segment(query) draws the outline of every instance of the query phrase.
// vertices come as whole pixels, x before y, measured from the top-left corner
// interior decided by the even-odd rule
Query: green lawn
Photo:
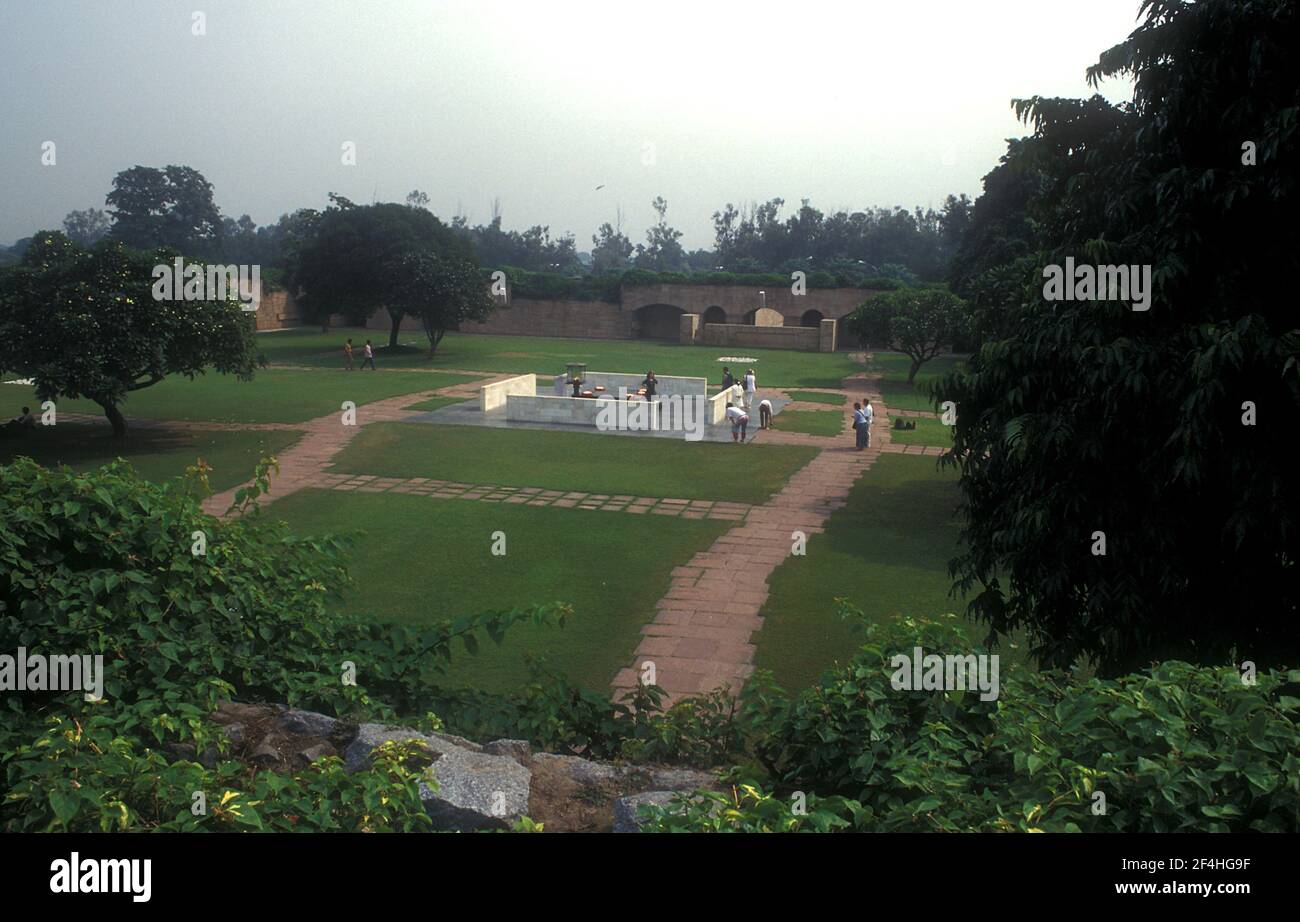
[[[517,689],[527,676],[522,660],[524,652],[546,653],[548,662],[579,684],[595,690],[605,689],[618,669],[628,664],[640,637],[640,627],[653,619],[656,603],[670,587],[670,570],[709,546],[732,523],[597,511],[494,505],[473,501],[392,494],[351,494],[307,490],[278,501],[266,509],[304,534],[343,533],[362,529],[348,567],[355,584],[338,605],[360,618],[420,624],[471,613],[561,600],[574,606],[574,617],[564,629],[523,626],[513,629],[499,648],[484,637],[477,657],[458,650],[448,682],[500,692]],[[494,557],[489,550],[496,530],[506,534],[506,555]]]
[[[465,402],[469,398],[459,397],[435,397],[410,405],[406,409],[421,411],[433,411],[449,405]]]
[[[243,382],[232,376],[211,373],[189,380],[180,376],[169,377],[156,385],[132,393],[120,407],[128,420],[135,418],[251,423],[274,422],[288,423],[301,422],[330,413],[341,412],[342,401],[351,401],[360,406],[380,399],[447,386],[471,379],[461,375],[410,372],[347,372],[340,370],[269,369],[257,370],[253,381]],[[57,402],[58,411],[97,414],[103,413],[96,403],[82,399],[62,399]],[[13,403],[39,406],[32,388],[9,384],[5,392]]]
[[[862,369],[844,353],[825,353],[733,347],[683,346],[669,343],[633,340],[592,340],[448,333],[431,361],[424,356],[424,334],[412,331],[400,334],[399,343],[407,348],[392,356],[384,346],[377,352],[377,365],[382,368],[434,369],[447,368],[502,373],[532,373],[550,377],[564,372],[566,362],[587,362],[590,371],[641,373],[652,369],[659,375],[706,377],[714,386],[720,383],[724,364],[735,370],[753,365],[761,387],[839,387],[843,378]],[[272,363],[342,367],[342,344],[351,335],[355,347],[368,337],[375,343],[387,343],[387,331],[348,329],[334,329],[323,335],[317,327],[299,330],[258,334],[258,346]],[[720,363],[717,358],[736,355],[757,359],[753,363]]]
[[[303,434],[295,430],[199,431],[190,430],[143,428],[131,429],[125,439],[114,439],[107,424],[63,422],[51,427],[39,427],[24,438],[0,440],[0,464],[25,454],[45,466],[65,464],[79,471],[94,469],[121,457],[129,461],[147,479],[159,481],[179,476],[200,457],[213,469],[209,474],[209,482],[214,491],[228,489],[249,479],[257,462],[263,455],[280,453]]]
[[[911,385],[907,381],[907,373],[910,366],[910,358],[900,353],[874,352],[867,368],[868,372],[883,375],[880,385],[881,394],[887,407],[894,409],[924,411],[935,411],[936,407],[928,396],[928,386],[935,379],[948,372],[964,359],[960,356],[939,356],[924,364]]]
[[[842,406],[845,402],[845,398],[842,394],[814,391],[786,390],[787,395],[794,401],[809,402],[838,406]]]
[[[785,410],[773,417],[773,428],[779,430],[799,432],[817,436],[835,436],[845,431],[847,427],[843,411],[837,410],[816,411],[794,410]]]
[[[950,597],[947,564],[957,549],[958,525],[953,512],[958,500],[955,472],[937,470],[934,458],[883,455],[855,484],[846,506],[832,515],[824,533],[810,536],[805,557],[788,557],[772,575],[770,596],[761,611],[765,621],[756,638],[755,666],[773,671],[778,681],[792,690],[812,684],[827,666],[851,659],[861,641],[861,631],[836,616],[834,598],[844,596],[874,620],[913,615],[932,615],[965,610],[961,601]],[[1002,648],[1003,666],[1021,660],[1021,651]],[[983,639],[983,630],[965,621],[969,637]]]
[[[783,487],[788,478],[816,455],[816,448],[781,445],[740,448],[730,443],[689,442],[677,439],[409,423],[378,423],[364,428],[335,458],[334,471],[396,477],[420,477],[478,484],[535,487],[580,492],[760,503]]]
[[[905,421],[917,425],[914,430],[899,429],[891,428],[898,417],[890,416],[891,440],[896,443],[952,448],[952,427],[944,425],[939,419],[919,417],[904,417]]]

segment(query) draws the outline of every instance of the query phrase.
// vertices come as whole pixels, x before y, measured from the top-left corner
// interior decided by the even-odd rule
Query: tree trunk
[[[389,309],[390,316],[392,323],[390,331],[389,348],[394,350],[398,345],[398,340],[400,325],[403,318],[404,314],[400,312],[395,312],[391,309]]]
[[[112,426],[114,437],[119,438],[125,437],[127,430],[126,420],[118,408],[115,402],[107,401],[108,402],[96,400],[103,409],[106,417]]]
[[[907,382],[911,385],[913,383],[915,376],[923,363],[921,359],[913,358],[909,371]]]

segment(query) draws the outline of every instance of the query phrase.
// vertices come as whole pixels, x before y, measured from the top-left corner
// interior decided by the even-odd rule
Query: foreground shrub
[[[24,458],[0,468],[0,652],[13,656],[19,648],[45,655],[103,656],[103,701],[87,701],[81,691],[9,691],[0,698],[0,748],[8,793],[0,807],[0,827],[7,829],[171,828],[182,811],[190,813],[192,792],[233,791],[246,817],[266,818],[273,811],[252,809],[251,802],[270,802],[276,816],[298,816],[301,827],[348,828],[345,814],[372,828],[409,827],[411,802],[393,789],[409,787],[410,778],[382,765],[353,782],[336,766],[313,767],[286,782],[242,775],[233,763],[214,772],[162,754],[180,747],[198,752],[227,743],[206,718],[222,698],[277,701],[359,719],[389,719],[418,712],[458,641],[472,649],[480,632],[498,639],[513,622],[562,622],[565,608],[550,606],[470,616],[421,630],[349,621],[326,606],[327,598],[346,584],[340,540],[294,538],[284,525],[249,512],[223,522],[201,512],[196,479],[161,485],[147,483],[121,462],[89,474],[47,469]],[[266,467],[240,500],[248,506],[266,483]],[[296,805],[319,800],[328,806],[305,812]]]
[[[1297,831],[1300,827],[1300,697],[1300,672],[1262,674],[1255,685],[1246,685],[1238,672],[1168,661],[1138,675],[1080,681],[1061,674],[1021,670],[1002,678],[999,699],[985,702],[974,691],[918,692],[893,690],[891,656],[919,645],[931,652],[975,652],[951,622],[904,621],[888,627],[868,625],[866,641],[852,663],[828,671],[817,685],[791,698],[761,679],[749,694],[743,718],[754,750],[783,809],[813,797],[850,827],[876,830],[1138,831]],[[686,812],[687,821],[702,829],[724,823],[739,829],[766,822],[774,802],[756,789],[726,811],[704,810],[697,803]],[[657,829],[681,826],[661,810],[651,810]]]

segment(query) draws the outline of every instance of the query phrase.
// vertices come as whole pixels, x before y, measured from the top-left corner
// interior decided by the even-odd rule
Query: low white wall
[[[596,426],[597,416],[605,401],[589,398],[580,398],[553,396],[508,395],[505,399],[507,420],[557,423]]]
[[[497,383],[486,385],[480,388],[480,411],[485,412],[507,404],[507,397],[512,395],[529,396],[536,395],[536,379],[533,373],[514,377]]]
[[[628,393],[635,393],[645,379],[645,375],[598,372],[587,372],[583,388],[590,389],[602,385],[611,396],[618,397],[620,387],[627,388]],[[656,397],[667,397],[677,394],[684,396],[704,396],[707,392],[707,378],[676,376],[657,376],[658,386],[656,390]],[[568,396],[571,392],[566,375],[558,375],[554,378],[556,385],[556,395]]]
[[[706,422],[712,425],[721,424],[725,419],[726,406],[728,402],[740,404],[742,397],[742,391],[738,385],[730,389],[722,391],[707,400]]]

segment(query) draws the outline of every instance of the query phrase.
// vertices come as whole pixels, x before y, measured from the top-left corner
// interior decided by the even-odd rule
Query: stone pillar
[[[833,319],[822,319],[819,324],[819,341],[818,350],[821,352],[835,352],[837,344],[837,321]]]
[[[683,313],[680,318],[679,325],[679,345],[695,345],[698,341],[701,327],[699,314],[689,313]]]

